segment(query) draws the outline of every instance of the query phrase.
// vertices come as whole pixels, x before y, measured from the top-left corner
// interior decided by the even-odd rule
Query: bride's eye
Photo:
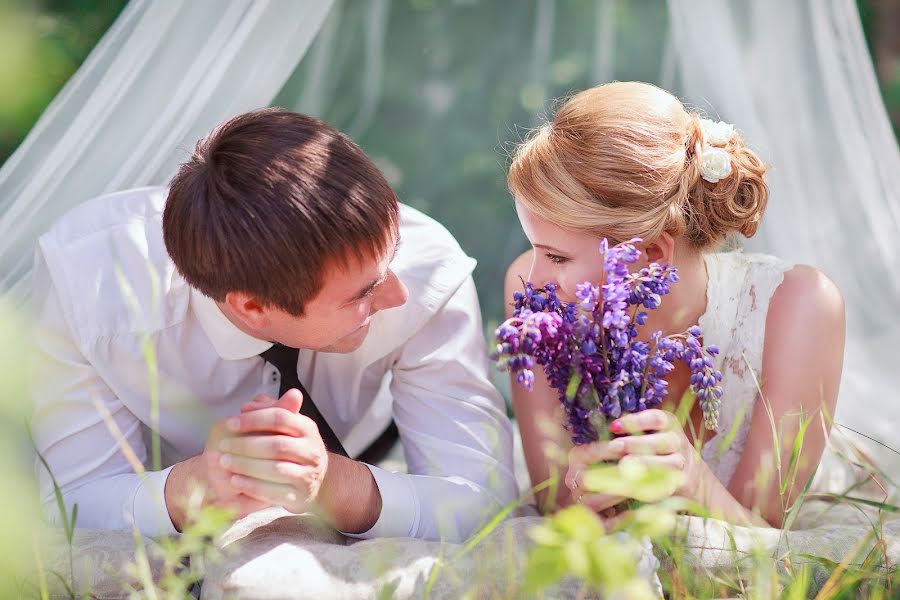
[[[562,264],[568,261],[569,259],[564,257],[547,252],[545,255],[549,260],[555,264]]]

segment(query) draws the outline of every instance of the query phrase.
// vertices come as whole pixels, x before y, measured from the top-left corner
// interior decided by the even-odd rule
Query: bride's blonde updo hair
[[[539,128],[516,151],[508,175],[509,189],[531,212],[563,228],[592,233],[620,242],[637,236],[649,241],[664,232],[684,236],[700,251],[720,244],[730,232],[739,232],[748,238],[755,234],[767,204],[768,190],[763,176],[767,168],[736,131],[722,148],[731,156],[731,174],[713,184],[701,177],[700,155],[703,150],[703,135],[698,114],[687,112],[679,100],[671,94],[650,84],[617,81],[580,92],[564,103],[551,122]]]

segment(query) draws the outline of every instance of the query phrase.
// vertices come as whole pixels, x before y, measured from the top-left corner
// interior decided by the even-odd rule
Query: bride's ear
[[[666,232],[664,232],[655,239],[644,246],[643,250],[648,263],[658,263],[661,265],[670,264],[674,264],[676,243],[674,237]]]

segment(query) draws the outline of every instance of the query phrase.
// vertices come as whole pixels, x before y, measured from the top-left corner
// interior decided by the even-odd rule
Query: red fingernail
[[[620,421],[616,420],[611,423],[609,427],[610,431],[617,434],[625,432]]]

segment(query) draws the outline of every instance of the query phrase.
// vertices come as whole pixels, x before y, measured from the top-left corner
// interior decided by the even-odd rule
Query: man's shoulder
[[[401,204],[400,215],[400,246],[393,267],[398,276],[410,288],[410,298],[413,304],[423,304],[433,313],[469,277],[474,269],[476,261],[465,253],[450,232],[436,220],[409,206]]]
[[[161,218],[167,192],[166,188],[154,187],[123,191],[94,198],[72,209],[39,239],[36,260],[43,262],[80,341],[137,331],[148,332],[170,325],[181,317],[188,296],[179,292],[183,287],[165,248],[162,235]]]
[[[379,312],[373,319],[373,327],[364,347],[377,354],[381,354],[388,350],[398,349],[420,330],[431,318],[435,316],[470,278],[475,265],[475,260],[467,256],[447,229],[435,220],[412,207],[400,204],[400,247],[391,268],[409,289],[408,301],[402,306]],[[477,311],[477,304],[471,310]]]
[[[425,251],[433,251],[437,255],[449,251],[462,254],[462,249],[449,231],[438,221],[422,212],[408,205],[400,203],[400,221],[401,243],[405,245],[408,241]]]
[[[101,238],[113,235],[115,231],[132,228],[141,223],[158,225],[161,221],[162,212],[167,194],[167,189],[163,187],[145,187],[107,194],[90,199],[74,207],[65,214],[40,238],[42,243],[46,245],[52,244],[61,247],[67,247],[87,243],[94,239],[103,244]]]

